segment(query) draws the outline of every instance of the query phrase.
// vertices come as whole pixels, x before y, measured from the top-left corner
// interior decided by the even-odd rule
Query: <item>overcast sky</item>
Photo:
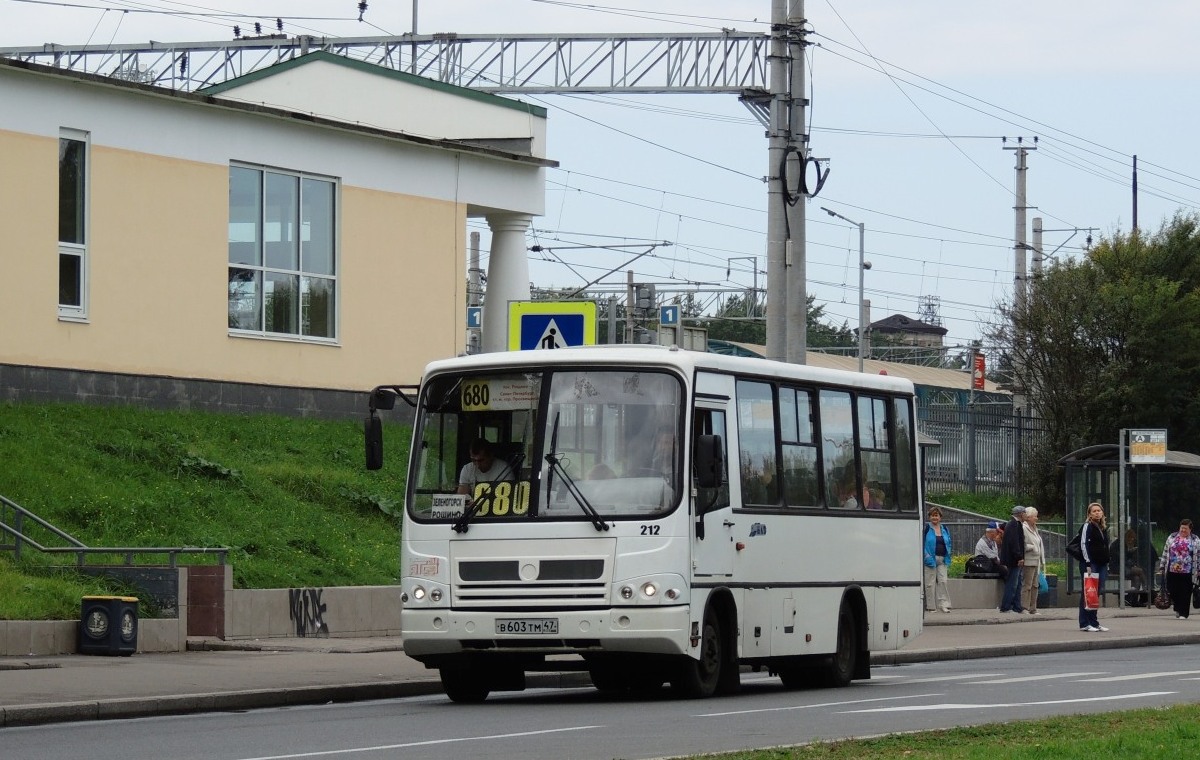
[[[897,313],[917,317],[921,297],[935,297],[952,347],[977,338],[996,317],[995,304],[1011,298],[1014,269],[1014,154],[1000,138],[1039,137],[1028,171],[1029,217],[1044,217],[1046,251],[1061,257],[1080,254],[1089,227],[1095,240],[1130,228],[1132,219],[1131,156],[1138,155],[1138,226],[1153,231],[1178,212],[1200,207],[1200,162],[1194,146],[1200,4],[1173,0],[1041,0],[986,4],[953,0],[808,0],[812,155],[829,159],[830,176],[819,197],[808,202],[808,286],[833,320],[856,326],[858,230],[819,211],[824,205],[866,226],[866,290],[875,320]],[[639,278],[661,288],[750,288],[756,256],[759,286],[765,288],[767,144],[763,128],[732,95],[616,96],[520,96],[549,108],[549,153],[562,167],[548,171],[547,214],[535,220],[531,241],[560,251],[531,255],[531,278],[541,286],[579,286],[620,264],[650,241],[671,241],[632,265]],[[371,1],[362,17],[352,0],[209,0],[203,5],[155,0],[137,2],[0,0],[0,46],[229,40],[235,23],[248,32],[259,19],[269,31],[280,17],[286,33],[349,36],[407,33],[413,28],[412,0]],[[527,0],[426,0],[418,5],[418,32],[503,33],[768,31],[771,0],[619,0],[590,4]],[[632,244],[622,252],[578,246]],[[624,283],[624,269],[605,281]]]

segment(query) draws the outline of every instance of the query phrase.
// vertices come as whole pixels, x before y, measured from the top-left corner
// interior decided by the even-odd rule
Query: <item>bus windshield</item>
[[[674,507],[682,491],[682,383],[676,376],[662,371],[595,369],[587,371],[503,371],[437,375],[426,382],[420,397],[408,503],[411,516],[421,521],[448,521],[463,529],[469,523],[504,520],[584,520],[635,519],[665,513]]]

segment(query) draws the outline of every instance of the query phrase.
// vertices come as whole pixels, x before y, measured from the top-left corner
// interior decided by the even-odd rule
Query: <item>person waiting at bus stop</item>
[[[1159,570],[1163,574],[1165,584],[1173,605],[1176,618],[1188,619],[1192,598],[1192,590],[1200,570],[1200,539],[1191,532],[1193,525],[1191,519],[1182,519],[1178,530],[1166,538]]]
[[[950,613],[951,605],[948,590],[948,569],[952,555],[952,545],[950,533],[941,523],[941,512],[936,506],[928,511],[928,523],[925,531],[923,545],[923,559],[924,565],[923,576],[925,595],[925,609],[929,612],[933,611],[935,603],[938,610],[944,613]]]
[[[1000,564],[1007,568],[1008,573],[1005,579],[1004,588],[999,611],[1022,613],[1024,609],[1021,604],[1020,596],[1022,577],[1022,568],[1024,560],[1024,535],[1023,524],[1026,507],[1018,505],[1012,508],[1012,518],[1007,525],[1000,546],[999,558]]]
[[[984,535],[976,542],[974,557],[983,556],[992,562],[988,572],[995,572],[1002,578],[1007,577],[1007,570],[999,561],[999,539],[1002,535],[1003,525],[997,521],[989,521],[985,527]]]

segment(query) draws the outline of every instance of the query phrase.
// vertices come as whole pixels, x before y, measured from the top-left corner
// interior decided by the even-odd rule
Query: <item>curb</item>
[[[953,647],[935,650],[895,651],[872,653],[871,665],[891,665],[956,660],[978,659],[1023,654],[1036,654],[1114,649],[1154,646],[1172,646],[1200,643],[1200,633],[1185,633],[1111,637],[1106,636],[1082,637],[1078,640]]]
[[[123,719],[208,712],[236,711],[291,706],[366,701],[443,694],[442,685],[436,677],[427,680],[350,684],[335,686],[299,687],[281,690],[255,690],[141,698],[128,698],[0,707],[0,727],[30,726],[66,722]],[[582,673],[531,673],[526,677],[527,688],[574,688],[591,685],[589,677]]]

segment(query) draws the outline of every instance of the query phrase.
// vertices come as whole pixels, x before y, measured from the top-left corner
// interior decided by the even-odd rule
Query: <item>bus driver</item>
[[[492,443],[483,438],[476,438],[469,447],[470,461],[462,467],[459,475],[457,493],[473,497],[477,483],[493,483],[514,478],[510,465],[505,461],[494,456]]]

